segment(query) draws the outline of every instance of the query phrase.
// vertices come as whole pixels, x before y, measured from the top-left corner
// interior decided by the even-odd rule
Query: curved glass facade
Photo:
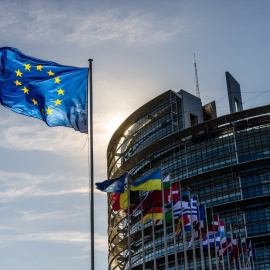
[[[212,208],[225,222],[227,234],[235,233],[255,244],[257,260],[255,269],[270,269],[270,130],[270,105],[239,112],[207,121],[184,129],[186,108],[181,94],[170,90],[146,104],[129,117],[114,134],[110,142],[107,153],[108,165],[108,178],[114,178],[126,171],[130,173],[131,181],[135,181],[162,167],[163,177],[170,173],[172,183],[180,182],[181,193],[189,188],[191,196],[198,196],[199,202],[206,203],[207,208]],[[112,199],[108,195],[108,230],[109,252],[109,269],[129,269],[128,254],[128,247],[127,214],[123,209],[116,213],[111,208]],[[143,269],[143,258],[142,245],[144,245],[145,269],[154,269],[154,259],[152,229],[152,220],[146,221],[142,233],[142,225],[138,218],[140,211],[136,211],[131,217],[130,231],[131,239],[131,269]],[[169,261],[169,269],[175,269],[174,242],[172,225],[167,223],[166,232],[166,237],[164,238],[163,226],[154,226],[155,242],[155,253],[157,269],[165,269],[165,248],[164,241],[166,241]],[[178,269],[184,269],[183,237],[176,241]],[[195,245],[197,269],[201,269],[201,257],[198,240]],[[193,253],[191,249],[187,251],[189,269],[194,269]],[[205,269],[209,269],[209,259],[207,250],[204,250],[204,259]],[[224,256],[225,268],[229,269],[227,256]],[[187,233],[186,242],[192,236]],[[213,258],[213,269],[217,269]],[[235,266],[231,261],[231,270]]]

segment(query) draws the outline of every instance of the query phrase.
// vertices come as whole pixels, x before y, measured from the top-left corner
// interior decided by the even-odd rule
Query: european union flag
[[[115,179],[106,180],[100,183],[96,183],[97,189],[98,189],[104,192],[113,192],[124,193],[124,188],[126,173],[119,178]]]
[[[6,47],[2,47],[0,51],[0,103],[4,106],[18,113],[29,116],[38,118],[46,122],[48,126],[63,126],[72,127],[80,132],[87,133],[87,84],[88,68],[80,68],[60,65],[56,63],[42,60],[27,56],[14,48]]]

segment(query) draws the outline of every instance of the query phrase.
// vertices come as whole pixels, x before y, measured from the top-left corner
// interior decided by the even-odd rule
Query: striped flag
[[[214,247],[214,243],[216,240],[216,246],[218,246],[219,248],[220,244],[220,235],[217,231],[217,233],[210,235],[209,236],[209,241],[210,247]],[[203,248],[208,248],[208,240],[207,236],[206,236],[203,241]]]
[[[144,210],[143,217],[143,224],[144,224],[146,220],[151,219],[152,219],[152,215],[153,216],[153,220],[162,219],[163,219],[163,216],[162,207],[152,207],[152,208],[145,211]],[[139,219],[141,220],[140,216]]]
[[[253,270],[254,268],[254,260],[256,260],[255,251],[255,245],[252,249],[251,241],[249,242],[248,257],[248,262],[247,260],[246,268],[250,269],[249,268],[249,267]]]

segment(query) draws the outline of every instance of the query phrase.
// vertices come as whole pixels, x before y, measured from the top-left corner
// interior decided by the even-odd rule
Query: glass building
[[[226,71],[226,77],[230,110],[230,114],[217,117],[215,101],[203,106],[200,99],[183,90],[176,92],[169,90],[145,104],[129,116],[116,130],[109,143],[107,152],[108,178],[118,177],[128,171],[131,181],[136,181],[161,167],[163,176],[170,174],[172,183],[180,182],[180,191],[190,190],[191,197],[196,195],[200,203],[205,203],[208,208],[219,214],[220,219],[225,221],[226,232],[229,236],[233,233],[246,239],[247,245],[250,240],[255,247],[256,253],[255,269],[270,269],[270,105],[243,110],[241,97],[240,84]],[[131,269],[154,269],[154,262],[157,269],[165,269],[165,248],[167,247],[169,269],[185,269],[183,236],[176,240],[177,259],[174,250],[174,238],[172,224],[167,224],[165,238],[162,224],[154,227],[154,240],[152,221],[147,221],[142,228],[142,224],[138,217],[140,210],[130,216],[130,248],[128,244],[128,224],[127,213],[124,209],[117,212],[112,211],[112,199],[108,194],[108,243],[109,253],[108,257],[109,269],[129,269],[129,247],[131,252]],[[213,269],[237,269],[233,261],[229,263],[226,255],[223,264],[216,265],[215,257],[209,260],[207,249],[201,254],[199,241],[195,241],[195,249],[196,257],[194,266],[194,252],[191,248],[186,254],[188,269],[203,269],[210,269],[210,263]],[[187,232],[185,242],[192,236]],[[178,267],[174,266],[176,258]],[[247,253],[244,258],[247,262]]]

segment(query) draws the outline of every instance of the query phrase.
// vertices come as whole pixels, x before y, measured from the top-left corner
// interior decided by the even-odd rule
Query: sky
[[[27,55],[65,65],[84,67],[88,67],[88,59],[93,58],[94,175],[95,181],[99,182],[107,179],[106,149],[110,139],[117,127],[135,110],[158,95],[170,89],[177,91],[183,89],[195,95],[196,89],[194,67],[194,52],[196,56],[201,99],[203,104],[216,100],[218,109],[218,116],[229,113],[228,100],[226,93],[225,71],[229,71],[241,85],[243,105],[245,109],[270,104],[270,87],[269,83],[270,61],[269,14],[270,4],[268,0],[252,1],[248,0],[230,1],[195,1],[172,0],[168,1],[154,0],[143,1],[105,0],[94,1],[78,0],[41,1],[37,0],[10,1],[0,0],[0,47],[7,46],[16,48]],[[50,128],[40,120],[20,115],[0,106],[0,270],[61,270],[90,270],[90,229],[88,151],[87,135],[66,127],[56,127]],[[95,270],[108,269],[107,256],[107,209],[106,194],[95,190]]]

